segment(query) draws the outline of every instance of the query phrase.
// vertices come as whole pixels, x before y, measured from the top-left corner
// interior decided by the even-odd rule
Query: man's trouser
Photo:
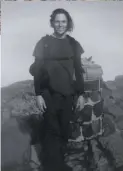
[[[72,112],[73,97],[72,95],[68,96],[64,96],[60,94],[56,93],[51,93],[47,90],[44,90],[42,94],[43,97],[45,101],[47,108],[45,114],[44,112],[45,137],[43,143],[44,157],[43,161],[44,167],[44,171],[67,171],[71,170],[66,164],[65,166],[62,149],[65,144],[67,143],[69,135],[69,122],[71,118]]]

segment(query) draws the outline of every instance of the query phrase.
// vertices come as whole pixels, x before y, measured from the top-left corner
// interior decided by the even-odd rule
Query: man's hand
[[[46,106],[44,98],[40,95],[39,95],[37,96],[36,97],[36,101],[38,106],[41,111],[42,115],[45,111],[46,109]]]
[[[81,94],[78,98],[76,106],[76,108],[79,112],[80,111],[84,108],[85,101],[83,96]]]

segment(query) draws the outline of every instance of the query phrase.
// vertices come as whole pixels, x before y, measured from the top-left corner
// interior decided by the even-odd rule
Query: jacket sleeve
[[[48,84],[48,75],[46,71],[43,66],[44,63],[43,58],[43,40],[41,39],[36,45],[34,49],[33,55],[35,58],[35,60],[33,64],[31,65],[30,70],[31,75],[35,76],[34,77],[34,87],[36,96],[41,95],[43,90],[45,89]]]
[[[80,44],[76,41],[75,46],[76,46],[75,49],[75,54],[76,54],[74,58],[74,66],[75,70],[76,84],[75,82],[76,89],[76,93],[79,95],[84,94],[84,80],[83,75],[84,71],[82,67],[81,60],[81,56],[84,52],[84,51]]]

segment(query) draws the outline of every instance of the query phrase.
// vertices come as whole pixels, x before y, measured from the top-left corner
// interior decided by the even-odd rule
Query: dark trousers
[[[73,99],[72,95],[68,96],[63,96],[57,93],[52,93],[47,90],[45,90],[42,95],[45,101],[47,108],[45,113],[44,113],[45,133],[45,137],[43,142],[44,158],[43,162],[44,166],[44,171],[67,171],[72,170],[66,166],[68,165],[65,165],[63,155],[63,146],[67,143],[69,135],[69,122],[71,118],[72,112],[72,107]]]

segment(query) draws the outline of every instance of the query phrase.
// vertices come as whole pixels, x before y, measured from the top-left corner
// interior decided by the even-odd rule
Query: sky
[[[69,12],[73,19],[75,28],[71,35],[79,41],[85,52],[81,57],[88,57],[92,56],[95,63],[101,65],[104,73],[103,78],[105,81],[114,79],[116,75],[120,75],[123,74],[123,2],[119,1],[105,1],[99,2],[95,1],[91,2],[74,1],[72,2],[66,1],[38,2],[8,2],[4,1],[6,2],[2,2],[2,13],[1,52],[2,50],[1,57],[2,64],[1,67],[1,85],[6,86],[12,83],[23,80],[33,79],[28,70],[31,63],[33,63],[34,58],[32,55],[35,45],[39,39],[47,34],[52,34],[52,29],[49,23],[50,16],[53,10],[57,8],[64,8]]]

